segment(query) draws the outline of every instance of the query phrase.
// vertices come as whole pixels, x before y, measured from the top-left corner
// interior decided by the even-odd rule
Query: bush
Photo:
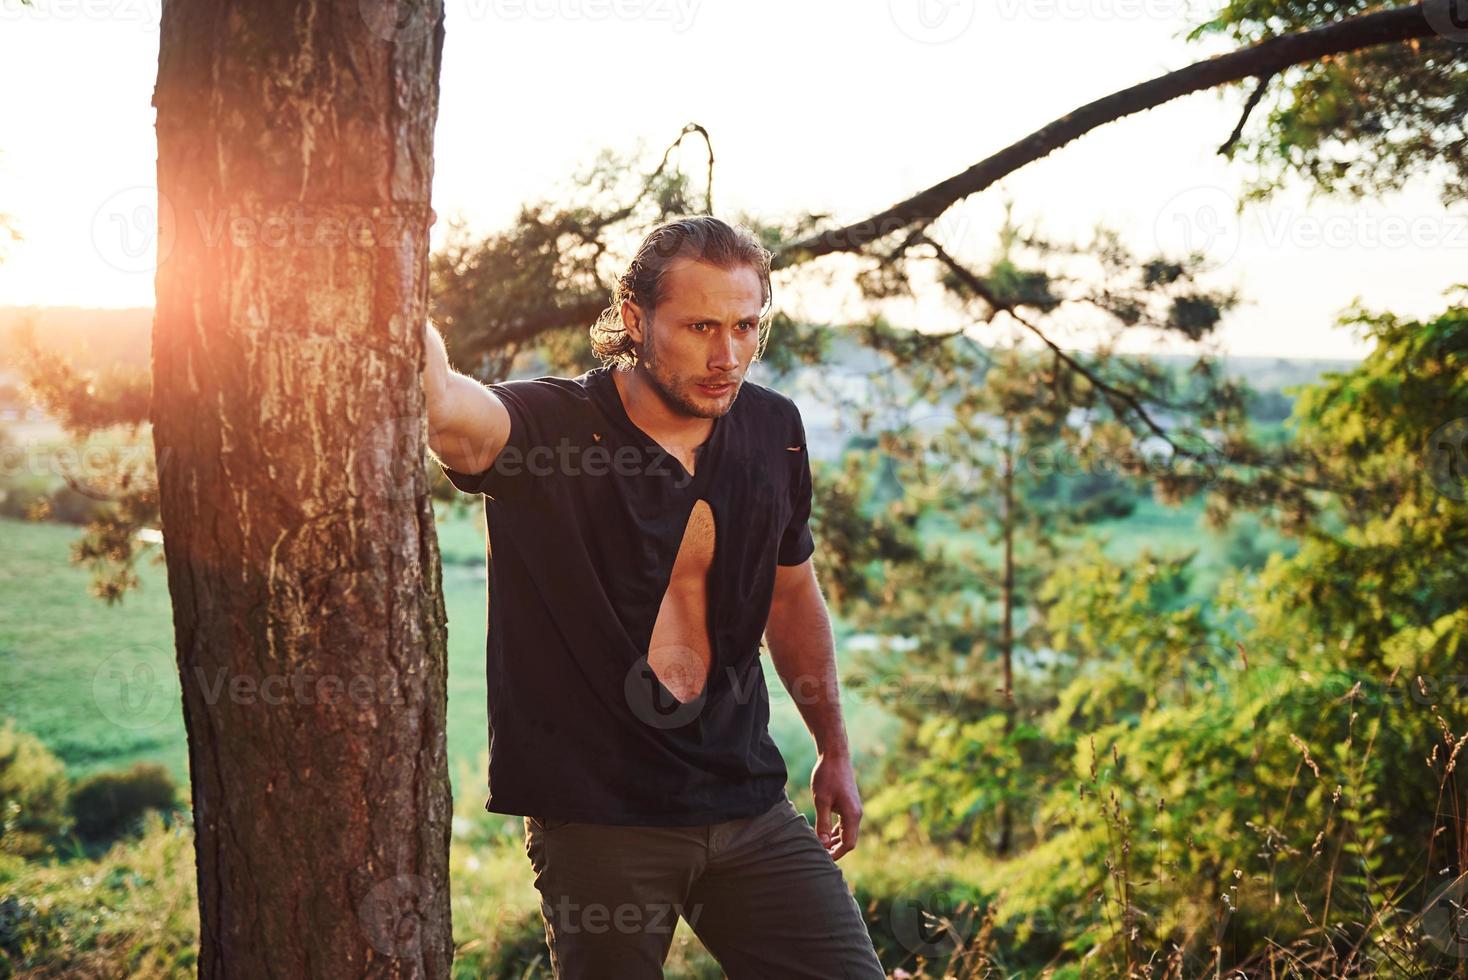
[[[79,492],[68,484],[63,484],[50,495],[48,502],[48,519],[54,522],[73,525],[84,525],[108,508],[108,504]]]
[[[106,844],[136,833],[145,814],[154,810],[166,813],[177,805],[176,786],[169,772],[161,765],[150,763],[137,763],[131,769],[121,772],[103,772],[77,783],[70,797],[69,808],[75,822],[74,833],[84,841],[94,844]]]
[[[49,493],[23,486],[13,486],[5,489],[0,504],[0,515],[18,520],[47,521],[80,526],[87,523],[110,507],[109,503],[95,499],[75,490],[68,484],[63,484]]]
[[[14,729],[13,721],[7,719],[0,731],[0,852],[28,858],[45,853],[54,839],[65,832],[67,821],[66,809],[67,779],[61,762],[34,736]]]
[[[61,931],[55,917],[29,897],[18,895],[5,895],[0,901],[0,975],[8,976],[10,968],[23,964],[37,950],[55,946],[59,941]]]
[[[168,829],[157,813],[147,814],[142,835],[91,859],[82,854],[57,863],[21,862],[9,869],[0,858],[0,978],[135,977],[153,980],[184,980],[197,976],[198,929],[193,837],[185,820]]]
[[[0,516],[21,520],[33,520],[36,508],[46,499],[45,494],[26,487],[9,487],[3,493],[3,499],[0,499]]]

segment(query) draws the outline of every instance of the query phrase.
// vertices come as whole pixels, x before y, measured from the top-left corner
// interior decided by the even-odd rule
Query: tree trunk
[[[171,0],[164,6],[157,88],[159,237],[152,410],[164,543],[189,746],[201,926],[199,972],[204,977],[447,977],[453,950],[447,872],[451,801],[445,754],[446,622],[427,470],[421,380],[433,142],[443,35],[441,9],[383,0],[218,3]]]

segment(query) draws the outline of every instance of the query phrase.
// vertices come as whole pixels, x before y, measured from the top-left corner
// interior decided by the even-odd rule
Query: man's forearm
[[[849,756],[849,747],[842,717],[833,637],[828,612],[818,589],[812,587],[799,596],[772,608],[765,632],[772,659],[784,685],[794,700],[822,756]]]

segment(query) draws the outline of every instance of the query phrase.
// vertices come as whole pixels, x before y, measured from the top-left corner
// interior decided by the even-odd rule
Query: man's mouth
[[[719,396],[727,393],[734,388],[734,382],[727,382],[719,384],[707,384],[699,383],[698,387],[704,393],[711,396]]]

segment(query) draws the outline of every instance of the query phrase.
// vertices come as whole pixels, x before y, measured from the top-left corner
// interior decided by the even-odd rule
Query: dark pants
[[[690,827],[620,826],[525,817],[525,847],[533,868],[555,976],[561,980],[631,980],[660,977],[680,914],[732,980],[807,978],[814,980],[885,980],[860,911],[841,874],[807,820],[786,797],[761,815]]]

